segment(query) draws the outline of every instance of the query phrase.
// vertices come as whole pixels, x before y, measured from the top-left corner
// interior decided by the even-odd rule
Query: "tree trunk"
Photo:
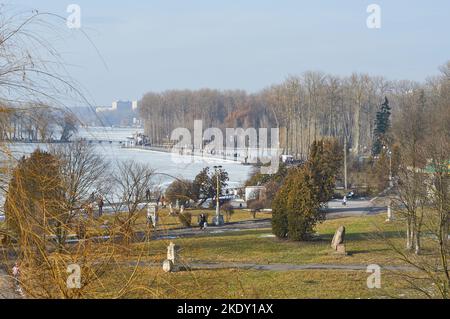
[[[420,237],[421,233],[420,231],[416,231],[415,233],[414,240],[414,253],[417,255],[419,255],[421,251],[421,246]]]
[[[406,240],[406,249],[407,251],[411,251],[413,246],[413,240],[412,242],[413,234],[414,232],[412,228],[412,224],[410,219],[409,216],[407,221]]]

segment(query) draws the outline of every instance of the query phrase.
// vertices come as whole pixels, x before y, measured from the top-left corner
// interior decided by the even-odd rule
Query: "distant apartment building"
[[[113,101],[111,107],[97,107],[96,110],[97,113],[112,111],[117,111],[121,112],[125,111],[136,111],[138,106],[138,102],[136,101],[122,101],[118,100],[120,101]]]
[[[112,102],[111,107],[100,107],[96,108],[96,113],[102,125],[109,126],[136,127],[140,127],[142,124],[137,113],[138,105],[138,101],[123,101],[120,100]]]

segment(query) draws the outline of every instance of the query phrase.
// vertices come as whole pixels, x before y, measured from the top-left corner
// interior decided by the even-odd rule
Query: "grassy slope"
[[[264,271],[231,269],[186,271],[175,273],[164,273],[160,267],[146,266],[137,267],[136,283],[142,288],[124,295],[128,297],[159,298],[391,298],[412,297],[416,296],[394,273],[382,270],[382,289],[368,289],[366,283],[369,274],[362,270],[355,271],[345,270],[306,270],[284,271]],[[355,217],[326,221],[317,227],[319,238],[312,242],[289,242],[261,236],[270,234],[270,229],[229,233],[215,236],[179,239],[172,240],[182,247],[181,255],[185,263],[200,261],[214,262],[279,263],[293,263],[297,264],[316,263],[345,264],[401,264],[390,251],[385,241],[375,235],[379,226],[394,241],[401,245],[403,240],[395,230],[400,224],[384,224],[384,216],[371,216],[369,217]],[[144,260],[160,263],[165,258],[168,241],[159,240],[134,245],[134,256],[142,254]],[[337,257],[331,254],[329,245],[335,230],[339,225],[345,225],[347,229],[347,248],[350,253],[348,257]],[[109,278],[111,286],[124,282],[123,271],[119,274],[116,269]]]
[[[395,229],[396,225],[385,225],[383,216],[371,216],[369,217],[353,217],[327,221],[317,227],[318,238],[309,242],[294,242],[284,241],[271,237],[266,237],[271,234],[271,229],[266,229],[236,232],[225,234],[192,238],[180,238],[172,241],[179,245],[182,249],[181,255],[187,263],[195,261],[224,262],[279,263],[292,263],[296,264],[317,263],[364,264],[377,263],[381,265],[399,263],[391,252],[385,241],[377,235],[377,225],[381,225],[384,232],[395,242],[401,245],[402,239]],[[136,244],[135,253],[143,252],[145,259],[157,262],[164,260],[167,246],[170,240],[158,240],[143,244]],[[340,257],[331,254],[330,242],[335,231],[339,225],[346,225],[346,245],[350,256]]]

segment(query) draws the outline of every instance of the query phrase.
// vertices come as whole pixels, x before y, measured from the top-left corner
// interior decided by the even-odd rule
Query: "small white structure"
[[[176,245],[172,242],[170,242],[167,252],[167,258],[163,263],[163,270],[166,272],[175,272],[179,270],[178,255],[179,250],[179,246]]]
[[[234,198],[236,199],[231,199],[229,202],[232,207],[237,209],[246,208],[247,208],[247,204],[245,200],[240,198]]]
[[[147,220],[152,223],[153,227],[156,227],[158,222],[158,205],[155,203],[149,203],[147,207]]]
[[[394,220],[394,218],[391,206],[392,203],[391,200],[389,200],[387,208],[387,219],[384,221],[389,222],[390,222]]]
[[[245,188],[245,201],[254,200],[264,199],[265,197],[266,188],[263,186],[249,186]]]

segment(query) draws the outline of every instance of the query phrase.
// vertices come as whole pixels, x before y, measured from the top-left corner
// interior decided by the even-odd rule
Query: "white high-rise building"
[[[137,100],[133,101],[123,101],[117,100],[119,101],[113,101],[111,105],[111,107],[99,107],[95,109],[97,113],[101,112],[112,111],[133,111],[137,110],[138,106],[138,102]]]

